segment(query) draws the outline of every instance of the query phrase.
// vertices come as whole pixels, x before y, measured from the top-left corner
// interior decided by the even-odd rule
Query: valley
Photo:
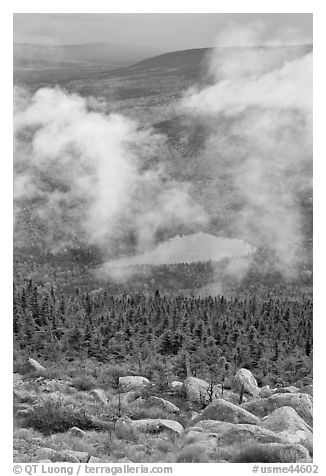
[[[14,353],[14,462],[61,462],[160,463],[312,462],[312,438],[313,307],[312,296],[312,183],[311,112],[300,89],[311,79],[304,66],[312,56],[312,45],[193,49],[143,57],[144,52],[121,49],[118,60],[102,45],[95,55],[96,48],[67,48],[65,62],[46,59],[22,62],[21,51],[16,54],[15,86],[14,229],[14,288],[13,311]]]

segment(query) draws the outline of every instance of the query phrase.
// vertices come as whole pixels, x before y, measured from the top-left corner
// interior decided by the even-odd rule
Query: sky
[[[163,51],[214,46],[216,37],[227,24],[234,23],[239,27],[254,23],[265,25],[261,41],[269,42],[284,36],[292,43],[305,43],[312,42],[312,14],[304,13],[241,13],[237,14],[215,13],[182,13],[178,14],[172,13],[167,14],[141,13],[137,14],[127,13],[118,14],[96,13],[92,14],[88,13],[83,14],[77,13],[68,14],[44,13],[15,13],[14,18],[14,42],[50,44],[77,44],[101,42],[106,42],[140,46],[148,46]]]

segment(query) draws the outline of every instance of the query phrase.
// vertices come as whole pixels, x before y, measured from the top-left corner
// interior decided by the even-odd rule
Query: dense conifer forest
[[[158,290],[154,293],[139,293],[114,295],[102,288],[87,293],[76,287],[73,293],[39,287],[30,279],[23,284],[14,287],[14,339],[17,350],[52,360],[68,357],[94,358],[102,362],[137,362],[138,372],[150,372],[161,367],[181,378],[190,373],[205,378],[219,379],[232,374],[238,367],[245,367],[253,370],[261,384],[290,384],[311,374],[312,369],[312,301],[309,294],[298,297],[280,296],[275,289],[267,289],[258,285],[246,298],[217,296],[171,295],[160,294]],[[222,356],[227,362],[225,368],[217,365]]]

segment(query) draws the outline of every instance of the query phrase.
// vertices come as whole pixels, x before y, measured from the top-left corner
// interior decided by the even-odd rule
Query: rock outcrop
[[[300,392],[303,393],[310,394],[308,395],[313,396],[313,385],[308,385],[301,387]]]
[[[296,393],[300,392],[299,388],[291,385],[292,386],[283,387],[276,389],[273,393],[277,394],[278,393]]]
[[[131,403],[135,401],[139,396],[140,395],[139,391],[130,391],[128,392],[122,393],[115,395],[109,400],[109,404],[115,407],[119,405],[119,404],[122,406],[126,406]]]
[[[233,380],[232,386],[234,390],[240,392],[243,387],[244,392],[245,392],[253,396],[258,396],[259,394],[259,390],[258,385],[256,380],[250,371],[244,368],[240,368],[242,369],[239,369],[235,376]]]
[[[126,376],[124,377],[120,377],[119,380],[119,386],[122,392],[126,392],[136,390],[140,390],[144,388],[150,384],[150,382],[147,378],[140,376]]]
[[[45,447],[41,449],[43,457],[52,461],[53,462],[61,462],[82,463],[86,463],[89,458],[88,452],[82,452],[70,450],[57,450],[50,448]]]
[[[107,405],[108,403],[108,398],[104,390],[102,389],[93,389],[92,391],[91,389],[91,394],[94,395],[95,398],[102,403],[104,404],[102,405]]]
[[[259,397],[262,398],[267,398],[273,394],[274,393],[271,389],[269,385],[265,385],[267,386],[262,387],[259,392]]]
[[[309,452],[312,452],[313,440],[312,430],[292,407],[285,406],[277,409],[267,416],[262,419],[260,423],[261,427],[271,430],[284,438],[290,443],[298,443],[307,448]]]
[[[207,381],[194,377],[187,377],[184,383],[184,388],[188,401],[200,403],[209,401],[209,391],[210,385]],[[220,393],[220,389],[217,385],[213,388],[213,398],[218,398],[214,396],[216,393],[218,397]]]
[[[198,421],[205,420],[216,420],[228,422],[233,423],[245,423],[254,425],[259,423],[260,419],[256,416],[246,410],[230,402],[223,399],[217,399],[217,400],[209,404],[193,422],[195,425]]]
[[[27,365],[28,363],[29,368],[37,374],[44,375],[46,371],[45,367],[35,360],[31,358],[28,358]]]
[[[225,446],[242,443],[249,440],[264,443],[287,443],[287,441],[279,435],[274,432],[256,425],[246,424],[235,424],[227,422],[223,422],[212,420],[204,420],[197,423],[192,429],[194,431],[202,431],[216,434],[217,440],[219,446]]]
[[[286,406],[292,407],[298,414],[309,426],[313,427],[313,404],[311,395],[300,393],[280,393],[271,395],[270,397],[252,401],[242,404],[241,407],[261,418],[266,416],[278,408]]]
[[[181,392],[183,389],[183,382],[177,381],[171,381],[169,385],[171,389],[177,392]]]
[[[81,438],[85,436],[86,436],[86,432],[77,427],[71,427],[69,431],[71,435],[77,437]]]
[[[177,406],[170,402],[162,398],[156,396],[152,396],[148,398],[148,402],[156,406],[158,406],[172,413],[176,413],[180,412],[180,410]]]
[[[240,404],[239,403],[240,397],[239,393],[237,393],[233,391],[225,389],[224,390],[222,395],[222,388],[220,391],[220,397],[227,401],[228,401],[236,405]],[[243,402],[251,401],[254,397],[250,396],[252,395],[246,394],[242,397]]]
[[[139,431],[146,432],[158,432],[164,429],[169,430],[176,434],[180,435],[184,430],[183,426],[179,423],[173,420],[161,419],[143,419],[139,420],[132,420],[131,423],[132,427]]]

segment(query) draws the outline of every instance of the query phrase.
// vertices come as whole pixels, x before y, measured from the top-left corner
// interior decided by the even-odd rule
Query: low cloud
[[[284,47],[216,49],[208,58],[209,85],[205,87],[198,86],[187,91],[180,105],[182,111],[198,118],[209,118],[216,127],[206,141],[204,150],[201,155],[204,164],[205,158],[215,156],[214,176],[228,175],[234,196],[239,197],[238,210],[233,214],[229,228],[235,235],[256,246],[265,246],[275,252],[278,268],[286,275],[291,275],[295,272],[299,258],[303,252],[302,211],[299,205],[301,196],[311,193],[312,140],[312,49],[305,46],[295,48]],[[228,38],[233,46],[245,46],[259,43],[259,38],[262,33],[262,24],[256,24],[245,29],[233,26],[220,35],[220,44]],[[216,204],[217,216],[220,204]]]
[[[233,24],[218,36],[216,44],[228,48],[216,48],[207,58],[207,79],[205,86],[199,85],[188,90],[180,103],[175,105],[176,111],[203,121],[210,131],[196,157],[191,157],[191,166],[197,159],[197,169],[214,179],[200,187],[195,180],[181,181],[171,177],[164,166],[170,152],[165,135],[156,133],[121,114],[106,114],[107,105],[92,98],[84,98],[57,88],[42,88],[32,95],[24,89],[16,88],[14,107],[15,148],[14,177],[15,219],[15,246],[31,245],[31,236],[43,243],[44,250],[54,252],[85,245],[97,245],[109,263],[101,272],[108,270],[115,258],[127,255],[126,261],[131,265],[135,259],[129,256],[152,256],[152,262],[164,262],[164,245],[159,243],[179,234],[191,234],[208,229],[212,220],[221,224],[221,235],[240,238],[255,248],[265,247],[275,252],[277,268],[286,276],[292,276],[304,251],[303,215],[300,200],[311,194],[312,142],[312,52],[310,46],[287,46],[300,40],[294,32],[284,30],[276,41],[262,41],[264,25],[257,23],[245,28]],[[243,277],[251,262],[250,258],[238,258],[230,264],[227,272],[233,276]],[[127,280],[131,273],[116,266],[114,280]],[[213,196],[219,198],[212,207]]]
[[[114,254],[123,241],[134,240],[135,249],[143,249],[154,243],[161,228],[167,230],[176,227],[200,227],[207,223],[208,217],[202,208],[192,200],[190,184],[172,180],[161,165],[156,167],[154,159],[166,152],[166,137],[149,129],[140,128],[136,122],[118,114],[104,115],[102,106],[93,99],[86,99],[59,89],[44,88],[39,90],[32,96],[18,88],[15,95],[15,173],[14,192],[16,216],[22,213],[27,200],[33,219],[41,221],[45,233],[42,237],[49,251],[58,250],[61,242],[65,247],[73,246],[79,241],[99,246],[106,255]],[[22,234],[19,226],[15,233],[16,243],[23,245],[29,236]],[[59,232],[62,239],[56,239]]]

